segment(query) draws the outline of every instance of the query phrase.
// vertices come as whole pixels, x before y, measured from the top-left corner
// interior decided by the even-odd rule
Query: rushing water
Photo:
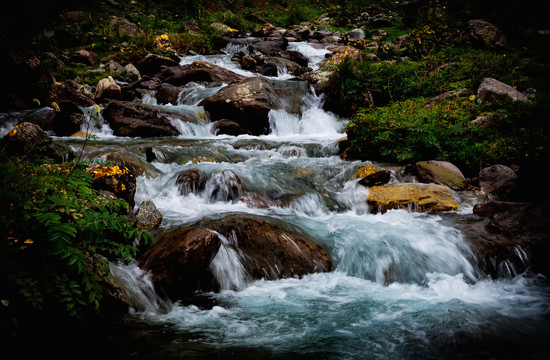
[[[169,303],[155,295],[148,276],[134,264],[111,264],[113,275],[125,290],[133,306],[123,326],[125,332],[110,347],[113,356],[125,358],[168,359],[191,358],[320,358],[341,359],[478,358],[543,358],[549,354],[547,342],[550,338],[550,292],[543,277],[513,276],[496,280],[489,278],[479,270],[464,235],[453,222],[456,216],[469,216],[472,205],[462,198],[462,209],[454,216],[421,214],[402,210],[375,215],[370,213],[365,201],[369,189],[358,186],[353,174],[359,167],[369,163],[344,161],[337,156],[337,140],[343,137],[343,122],[322,109],[323,98],[310,93],[305,95],[305,105],[300,116],[277,109],[269,114],[271,133],[265,137],[213,135],[207,115],[198,103],[224,86],[211,88],[190,83],[182,92],[177,106],[169,106],[196,119],[196,123],[173,122],[182,135],[166,139],[135,139],[115,137],[99,115],[87,108],[96,140],[86,145],[86,156],[92,158],[102,151],[121,151],[145,163],[145,148],[151,147],[156,157],[137,181],[136,209],[142,201],[152,200],[163,215],[162,228],[192,225],[203,219],[215,218],[227,214],[249,214],[268,219],[280,219],[299,228],[330,249],[334,264],[332,272],[274,281],[247,281],[239,256],[231,245],[239,239],[220,236],[223,245],[210,266],[223,291],[198,296],[195,303]],[[209,176],[205,191],[199,194],[181,195],[175,182],[180,171],[192,168],[200,169]],[[187,57],[182,59],[182,65],[197,60],[208,61],[252,77],[229,60],[239,48],[227,47],[227,55]],[[302,43],[291,45],[310,58],[313,68],[327,51]],[[251,201],[238,201],[229,193],[237,175],[241,180],[238,195]],[[75,148],[82,147],[83,139],[59,138]],[[258,206],[256,196],[269,194],[269,201]],[[144,103],[157,104],[153,96],[145,96]],[[399,172],[393,170],[392,181],[401,181]],[[220,193],[220,184],[229,186],[225,193]]]

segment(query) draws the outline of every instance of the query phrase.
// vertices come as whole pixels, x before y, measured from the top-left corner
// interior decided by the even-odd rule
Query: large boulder
[[[485,78],[479,87],[477,93],[477,101],[481,103],[488,102],[499,99],[506,100],[525,102],[530,102],[529,98],[524,94],[520,92],[512,87],[493,78]]]
[[[111,76],[106,77],[108,78],[104,78],[99,81],[96,87],[95,96],[96,100],[101,99],[121,99],[121,88],[114,80]]]
[[[419,212],[432,212],[453,211],[458,209],[459,205],[448,187],[441,185],[433,185],[413,183],[409,184],[394,184],[383,186],[376,186],[370,187],[367,202],[372,212],[379,212],[384,213],[389,210],[394,209],[408,209]]]
[[[175,118],[184,121],[190,121],[179,114],[163,111],[158,107],[131,102],[116,101],[112,100],[103,111],[102,115],[113,131],[116,136],[141,137],[151,137],[174,136],[180,135],[178,131],[171,122],[169,118]]]
[[[299,82],[285,83],[257,77],[251,77],[224,87],[218,93],[202,101],[198,104],[204,107],[213,121],[224,119],[233,120],[254,135],[268,134],[270,128],[268,114],[271,109],[284,109],[292,113],[299,113],[303,104],[302,96],[307,90],[307,82]],[[289,85],[295,88],[289,90]],[[299,95],[293,91],[300,91]]]
[[[461,171],[454,165],[448,162],[432,160],[420,161],[415,164],[416,169],[419,180],[429,183],[435,183],[447,186],[454,190],[464,190],[467,185],[467,181]]]
[[[178,187],[181,194],[185,196],[189,195],[190,193],[197,194],[201,193],[205,188],[207,177],[206,173],[198,169],[187,169],[180,172],[176,180],[176,184]]]
[[[190,82],[221,82],[230,83],[244,79],[245,76],[238,74],[219,66],[205,62],[200,61],[196,61],[191,64],[180,66],[167,68],[155,75],[164,82],[177,86],[182,86]]]
[[[65,102],[71,102],[78,106],[87,107],[92,106],[96,104],[93,98],[93,94],[87,92],[86,88],[73,80],[66,80],[62,82],[57,82],[53,84],[49,92],[49,101],[58,103]]]
[[[495,165],[482,169],[479,174],[479,185],[482,191],[486,193],[491,200],[507,200],[513,189],[517,178],[516,173],[510,168],[503,165]]]
[[[182,91],[182,88],[178,87],[173,87],[169,86],[171,87],[162,87],[158,89],[155,95],[156,95],[157,103],[160,104],[167,104],[178,105],[178,100],[180,95]]]
[[[70,150],[66,149],[60,144],[53,142],[52,138],[44,132],[44,130],[37,125],[29,122],[22,122],[4,135],[0,140],[0,151],[16,156],[32,154],[32,155],[45,156],[52,158],[59,163],[70,160],[74,158],[74,153]]]
[[[501,49],[507,47],[507,42],[506,38],[500,29],[499,29],[494,25],[486,21],[479,19],[474,19],[467,22],[470,30],[470,37],[481,46],[492,49]]]
[[[213,232],[202,228],[192,227],[172,229],[161,234],[154,245],[141,256],[138,260],[140,268],[151,273],[151,279],[158,293],[169,297],[174,300],[189,296],[198,290],[212,291],[213,285],[213,278],[209,268],[212,259],[216,256],[221,244],[220,238]]]
[[[80,107],[70,102],[62,102],[58,104],[59,112],[56,113],[52,121],[51,128],[57,136],[69,136],[79,131],[84,123],[85,116],[83,112]]]
[[[286,50],[288,45],[288,39],[281,37],[275,37],[273,38],[265,38],[259,41],[253,43],[249,45],[249,51],[252,53],[258,52],[265,55],[269,56],[273,56],[277,55],[281,51]]]
[[[244,269],[250,280],[264,279],[271,280],[300,276],[316,272],[326,272],[331,270],[332,262],[330,254],[327,248],[316,243],[305,235],[298,229],[292,229],[282,223],[252,218],[242,215],[231,215],[219,220],[206,220],[200,225],[218,232],[226,237],[234,236],[236,240],[233,245],[239,254]]]
[[[141,60],[137,63],[136,67],[141,75],[146,75],[153,76],[162,70],[167,67],[175,67],[179,66],[179,62],[175,60],[168,57],[155,54],[148,54]]]
[[[477,257],[481,269],[494,278],[499,277],[515,277],[527,271],[533,274],[541,273],[547,277],[550,276],[550,264],[548,260],[550,256],[550,202],[543,202],[538,204],[502,203],[483,205],[484,208],[490,207],[492,211],[474,209],[475,213],[483,217],[472,220],[465,225],[464,232],[472,246],[472,250]]]

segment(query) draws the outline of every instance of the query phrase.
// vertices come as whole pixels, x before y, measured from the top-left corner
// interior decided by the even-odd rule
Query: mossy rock
[[[363,178],[373,174],[377,172],[378,170],[377,168],[371,165],[367,165],[362,167],[361,167],[355,172],[354,177],[355,178]]]
[[[431,160],[429,161],[421,161],[416,163],[416,168],[420,180],[424,182],[434,183],[447,186],[454,190],[463,190],[467,187],[467,182],[464,176],[456,166],[448,162]]]
[[[436,185],[418,184],[395,184],[383,186],[376,186],[369,188],[369,193],[367,202],[372,212],[379,212],[384,213],[389,210],[394,209],[407,209],[418,212],[432,212],[453,211],[458,209],[459,205],[456,201],[451,190],[447,187],[442,185]]]

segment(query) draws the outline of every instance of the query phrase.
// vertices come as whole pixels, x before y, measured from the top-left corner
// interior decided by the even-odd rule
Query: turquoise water
[[[120,358],[170,359],[283,358],[354,359],[543,359],[550,355],[550,290],[543,276],[517,274],[499,279],[491,279],[479,269],[467,239],[460,229],[459,218],[472,216],[472,206],[479,197],[456,193],[461,209],[450,214],[430,215],[398,210],[376,215],[370,213],[366,203],[368,189],[359,186],[352,175],[361,166],[370,164],[393,171],[391,182],[408,181],[395,166],[342,160],[337,154],[337,141],[344,136],[341,122],[335,115],[322,110],[323,98],[303,93],[306,105],[300,115],[273,110],[270,114],[271,134],[264,136],[215,136],[205,113],[196,104],[213,90],[192,83],[182,94],[179,105],[170,107],[197,118],[193,124],[175,123],[182,135],[167,139],[131,139],[114,137],[104,124],[93,130],[98,140],[87,145],[86,154],[91,159],[96,150],[122,151],[145,164],[145,147],[152,147],[157,158],[137,180],[136,209],[143,201],[152,200],[163,215],[162,229],[192,225],[202,220],[233,214],[253,215],[268,220],[282,220],[329,248],[335,265],[332,272],[274,281],[247,281],[237,251],[230,246],[232,240],[227,238],[211,266],[223,288],[219,293],[197,294],[196,298],[174,303],[158,298],[146,275],[134,264],[112,264],[113,276],[124,285],[133,304],[124,320],[109,330],[113,333],[105,345],[111,355]],[[193,168],[204,171],[209,179],[204,193],[181,196],[174,182],[180,171]],[[243,184],[241,197],[250,201],[227,201],[212,196],[208,189],[227,185],[237,175]],[[295,47],[319,59],[325,52],[299,44]],[[227,65],[230,55],[200,59]],[[76,148],[81,146],[83,139],[59,139]],[[275,201],[259,204],[253,200],[264,195]],[[154,97],[145,100],[154,105]]]

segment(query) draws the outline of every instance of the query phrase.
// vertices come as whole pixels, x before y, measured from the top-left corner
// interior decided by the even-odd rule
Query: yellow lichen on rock
[[[83,137],[88,138],[92,137],[92,134],[87,131],[83,130],[79,130],[79,131],[71,135],[71,137]]]
[[[368,204],[374,212],[380,212],[384,213],[388,210],[393,209],[407,209],[418,212],[430,212],[453,211],[458,209],[459,205],[448,187],[440,185],[412,184],[393,184],[384,186],[375,186],[370,188],[367,200]]]
[[[354,178],[363,178],[367,176],[371,175],[377,172],[378,170],[377,168],[371,165],[367,165],[358,169],[354,175]]]

